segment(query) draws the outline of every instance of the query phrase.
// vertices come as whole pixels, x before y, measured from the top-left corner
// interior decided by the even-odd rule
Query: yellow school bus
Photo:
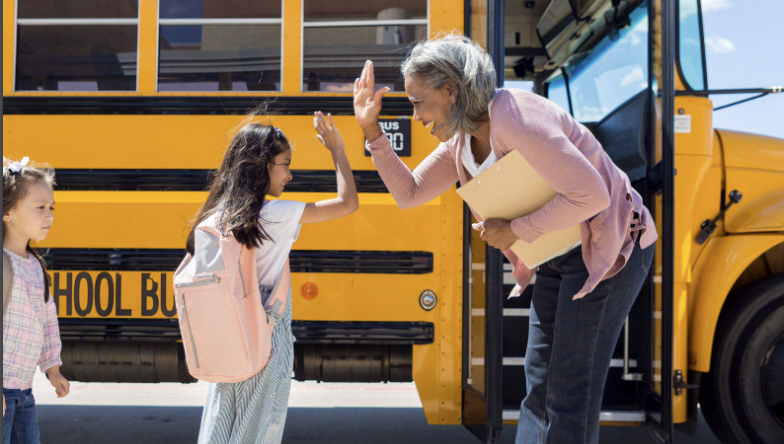
[[[296,379],[332,382],[415,382],[429,424],[463,424],[483,442],[496,441],[504,425],[515,425],[525,390],[524,361],[532,282],[521,298],[505,299],[513,282],[507,263],[472,234],[470,214],[454,190],[416,209],[399,210],[362,147],[364,139],[353,118],[351,86],[366,59],[375,61],[377,83],[393,89],[385,98],[381,124],[404,163],[414,169],[438,144],[414,121],[397,68],[412,41],[445,32],[461,30],[485,47],[497,63],[500,82],[531,81],[534,91],[550,98],[591,129],[655,214],[659,234],[656,264],[623,329],[608,376],[601,418],[604,424],[647,426],[661,442],[672,442],[673,427],[693,429],[700,400],[705,418],[723,442],[783,442],[784,433],[784,207],[784,141],[712,128],[712,94],[777,92],[773,89],[716,91],[707,88],[700,0],[534,0],[393,0],[332,2],[315,0],[3,0],[3,155],[47,162],[57,169],[57,225],[41,248],[46,249],[63,342],[63,375],[84,382],[193,382],[185,366],[172,292],[172,273],[183,256],[188,223],[206,198],[205,189],[226,145],[250,109],[269,101],[270,119],[294,143],[293,176],[283,198],[311,202],[337,191],[329,155],[318,143],[312,128],[313,111],[332,112],[344,136],[359,190],[360,210],[346,219],[304,227],[292,255]]]

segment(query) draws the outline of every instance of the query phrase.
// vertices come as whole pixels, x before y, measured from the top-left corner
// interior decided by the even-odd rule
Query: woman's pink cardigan
[[[589,130],[552,102],[532,93],[512,89],[498,91],[490,111],[490,137],[493,150],[498,160],[514,149],[520,152],[536,172],[560,194],[536,212],[512,221],[512,229],[519,238],[530,243],[543,234],[581,224],[582,252],[589,276],[583,287],[573,298],[578,299],[591,292],[599,282],[616,274],[625,266],[638,235],[643,249],[657,241],[658,235],[650,214],[624,172],[617,168]],[[380,175],[399,206],[404,209],[421,205],[444,193],[459,180],[462,185],[473,179],[463,168],[461,157],[465,136],[461,130],[447,142],[443,143],[412,172],[395,154],[387,138],[382,136],[367,145]],[[518,284],[517,293],[527,286],[535,270],[530,270],[509,250],[504,253],[514,266],[514,275]],[[633,221],[635,211],[641,217]]]

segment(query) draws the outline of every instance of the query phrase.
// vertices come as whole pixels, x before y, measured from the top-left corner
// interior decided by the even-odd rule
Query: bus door
[[[556,0],[528,9],[500,0],[472,0],[466,23],[472,37],[490,52],[502,77],[498,81],[533,81],[544,86],[541,91],[593,132],[613,160],[627,175],[655,217],[660,238],[657,246],[656,263],[618,339],[606,383],[600,419],[603,425],[645,425],[660,442],[672,441],[673,371],[673,180],[674,42],[675,11],[672,4],[652,1],[633,1],[623,7],[607,2],[589,2],[585,14],[578,13],[581,4],[567,0]],[[463,348],[463,425],[485,443],[498,438],[503,425],[516,425],[526,392],[525,360],[531,299],[535,280],[519,298],[506,298],[514,283],[510,266],[499,253],[487,247],[470,229],[471,214],[466,212]],[[539,32],[539,39],[525,48],[525,39],[520,38],[520,48],[507,46],[518,41],[504,38],[505,30],[524,35],[529,23],[539,31],[541,19],[557,10],[562,24],[550,32]],[[585,24],[598,23],[584,41],[577,45],[556,45]],[[604,8],[612,8],[613,22],[580,20],[581,15],[598,15]],[[665,11],[670,18],[662,23],[654,19]],[[488,20],[500,9],[504,20]],[[532,64],[536,69],[515,69]],[[540,58],[546,59],[546,64],[539,66]]]
[[[464,208],[464,244],[463,321],[462,422],[465,428],[483,443],[493,443],[500,439],[503,425],[503,388],[502,381],[504,352],[503,348],[504,288],[504,278],[505,258],[501,252],[486,245],[478,233],[471,229],[471,224],[476,222],[466,204]],[[499,88],[504,86],[504,12],[506,0],[468,0],[466,4],[465,19],[466,34],[486,49],[495,62]]]
[[[503,319],[503,296],[504,258],[500,251],[487,246],[478,233],[471,229],[471,223],[476,223],[466,205],[465,209],[464,246],[464,293],[463,308],[464,312],[463,333],[463,373],[462,377],[463,397],[462,409],[463,425],[483,443],[491,443],[500,438],[503,423],[502,412],[503,407],[502,403]]]

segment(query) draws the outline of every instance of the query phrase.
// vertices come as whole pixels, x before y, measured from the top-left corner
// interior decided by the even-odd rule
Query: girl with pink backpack
[[[318,140],[331,152],[337,175],[338,197],[310,204],[268,198],[279,198],[291,180],[292,149],[284,133],[274,126],[255,123],[248,124],[233,138],[211,185],[208,199],[199,212],[187,242],[187,256],[175,275],[174,284],[183,343],[190,373],[196,378],[211,382],[205,407],[198,442],[202,444],[276,444],[282,441],[293,369],[293,336],[291,330],[292,307],[288,257],[302,225],[333,220],[349,215],[358,209],[357,191],[341,135],[332,118],[317,112],[314,119]]]

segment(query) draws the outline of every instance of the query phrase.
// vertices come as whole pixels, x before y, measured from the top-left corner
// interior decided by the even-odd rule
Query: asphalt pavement
[[[42,443],[73,444],[196,444],[206,386],[202,383],[184,386],[177,384],[142,385],[138,384],[73,384],[71,395],[59,401],[45,378],[38,376],[34,388],[37,400]],[[473,444],[480,442],[460,426],[432,426],[427,424],[414,384],[320,384],[294,382],[283,444],[399,444]],[[600,443],[605,444],[655,444],[647,431],[637,427],[602,427]],[[702,420],[696,437],[678,434],[677,444],[719,444]],[[515,427],[505,427],[500,444],[514,444]]]

